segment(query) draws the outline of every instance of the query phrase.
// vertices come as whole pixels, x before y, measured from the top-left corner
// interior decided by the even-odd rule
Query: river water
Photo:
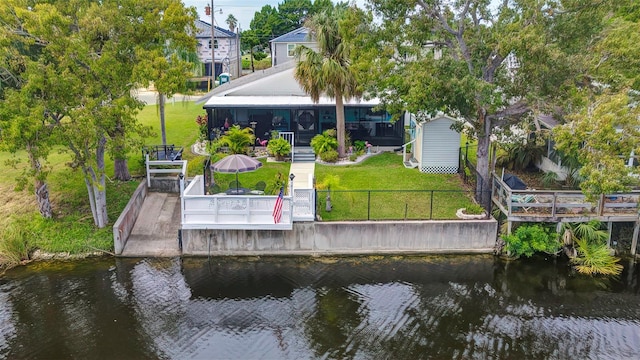
[[[640,288],[637,266],[627,260],[624,273],[616,279],[595,279],[575,274],[565,262],[545,258],[505,262],[490,256],[458,256],[330,258],[264,258],[160,259],[96,259],[68,262],[38,262],[9,271],[0,278],[0,358],[11,359],[326,359],[604,359],[640,359]]]

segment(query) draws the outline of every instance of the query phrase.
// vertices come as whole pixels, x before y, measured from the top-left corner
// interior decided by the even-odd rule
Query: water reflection
[[[10,271],[0,281],[0,358],[161,358],[165,359],[236,358],[299,359],[307,358],[356,359],[386,358],[403,359],[436,358],[636,358],[640,355],[640,308],[637,267],[630,261],[620,279],[607,280],[586,278],[573,273],[567,264],[549,258],[506,263],[489,256],[442,256],[425,257],[343,258],[339,259],[271,258],[162,259],[112,259],[71,262],[39,263]]]

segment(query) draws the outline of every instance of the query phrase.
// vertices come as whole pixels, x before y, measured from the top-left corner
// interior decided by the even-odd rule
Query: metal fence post
[[[430,203],[430,214],[429,219],[432,220],[433,218],[433,204],[434,190],[431,190]]]
[[[368,209],[367,220],[370,220],[370,204],[371,192],[369,189],[368,194]]]

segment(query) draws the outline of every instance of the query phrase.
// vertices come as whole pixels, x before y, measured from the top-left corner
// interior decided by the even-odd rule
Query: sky
[[[215,15],[216,26],[227,29],[228,27],[225,21],[229,14],[233,14],[238,21],[240,29],[245,30],[250,28],[250,23],[254,16],[255,12],[259,12],[264,5],[270,5],[274,7],[285,0],[213,0],[213,5],[217,11]],[[205,8],[207,5],[211,6],[212,0],[182,0],[186,6],[195,6],[201,19],[209,23],[211,22],[211,17],[205,14]],[[357,0],[356,3],[362,8],[365,0]],[[222,8],[222,14],[218,13]]]

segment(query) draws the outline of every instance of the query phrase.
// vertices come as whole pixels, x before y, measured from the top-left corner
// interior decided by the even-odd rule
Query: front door
[[[316,135],[317,123],[317,119],[315,115],[315,111],[312,109],[304,109],[300,110],[296,110],[295,115],[295,124],[294,128],[295,134],[295,144],[301,146],[309,146],[311,139]]]

